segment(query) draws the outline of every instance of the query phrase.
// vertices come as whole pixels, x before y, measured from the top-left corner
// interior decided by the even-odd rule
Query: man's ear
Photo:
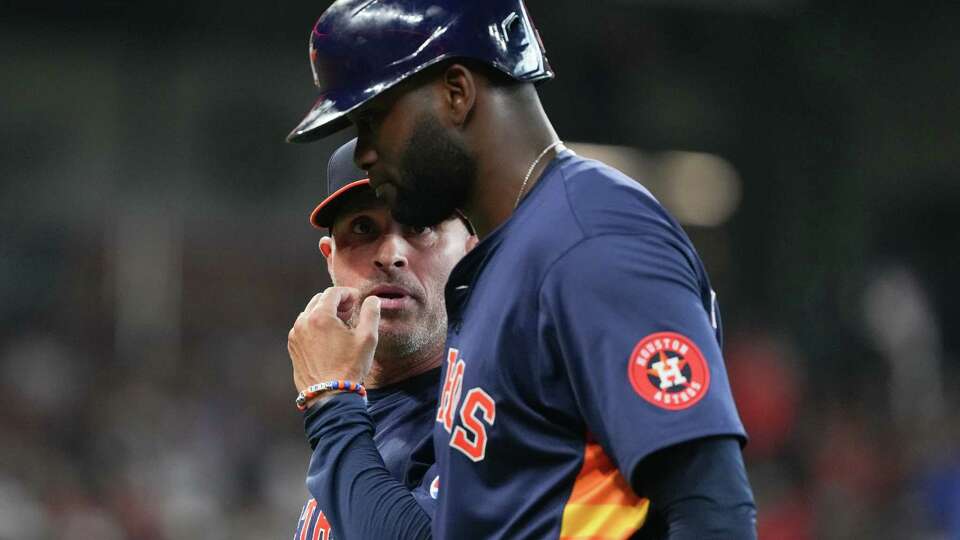
[[[324,256],[328,272],[332,280],[334,278],[333,271],[333,266],[331,258],[335,250],[335,242],[330,236],[323,236],[319,242],[319,249],[322,255]]]
[[[319,249],[325,259],[329,259],[333,252],[334,248],[334,242],[332,238],[328,236],[325,236],[320,239],[319,244]]]
[[[477,101],[478,81],[474,74],[462,64],[454,63],[445,69],[441,77],[441,85],[443,110],[453,125],[461,127],[466,123]]]
[[[327,263],[331,262],[330,261],[330,255],[333,255],[333,250],[336,244],[334,244],[333,239],[328,236],[324,236],[324,237],[320,239],[320,253],[322,253],[324,259],[327,259]]]
[[[475,235],[469,235],[466,242],[465,249],[465,253],[469,253],[479,242],[479,238]]]

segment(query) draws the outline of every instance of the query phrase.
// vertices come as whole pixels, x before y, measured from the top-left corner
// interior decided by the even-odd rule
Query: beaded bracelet
[[[298,410],[303,411],[307,409],[307,402],[326,392],[335,391],[353,393],[359,394],[366,401],[366,389],[362,384],[353,382],[348,380],[334,380],[316,384],[299,393],[295,401]]]

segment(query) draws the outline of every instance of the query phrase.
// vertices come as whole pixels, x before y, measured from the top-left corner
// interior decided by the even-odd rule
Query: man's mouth
[[[385,201],[388,205],[392,205],[396,199],[397,195],[397,189],[395,185],[389,182],[385,182],[375,186],[371,183],[372,186],[378,199]]]
[[[403,309],[409,307],[415,300],[408,291],[402,287],[382,285],[374,288],[369,294],[371,296],[377,296],[381,301],[381,311],[394,311]]]

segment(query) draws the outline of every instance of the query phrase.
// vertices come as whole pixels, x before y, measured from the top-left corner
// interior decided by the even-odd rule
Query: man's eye
[[[406,226],[408,236],[418,236],[426,234],[432,231],[432,228],[430,227]]]
[[[357,123],[358,127],[363,128],[371,129],[377,126],[379,120],[379,116],[375,112],[371,111],[367,111],[358,115],[356,123]]]
[[[370,234],[373,230],[372,224],[369,220],[365,219],[359,219],[354,221],[351,225],[351,231],[353,234],[362,235]]]

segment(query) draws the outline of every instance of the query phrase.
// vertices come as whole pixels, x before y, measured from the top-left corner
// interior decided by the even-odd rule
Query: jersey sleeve
[[[699,260],[692,248],[675,237],[664,234],[608,234],[583,239],[555,262],[545,276],[539,292],[540,332],[544,350],[564,366],[576,402],[590,431],[625,476],[632,481],[639,462],[655,451],[701,437],[729,435],[742,439],[746,437],[732,399],[711,309],[704,304],[704,290],[709,301],[709,287],[704,285],[698,271]]]
[[[391,475],[385,466],[373,440],[374,426],[362,399],[355,394],[340,394],[321,405],[308,410],[304,420],[307,436],[313,450],[306,480],[307,488],[319,507],[325,510],[334,535],[339,539],[393,538],[398,539],[430,539],[431,516],[427,512],[430,508],[418,496]]]

